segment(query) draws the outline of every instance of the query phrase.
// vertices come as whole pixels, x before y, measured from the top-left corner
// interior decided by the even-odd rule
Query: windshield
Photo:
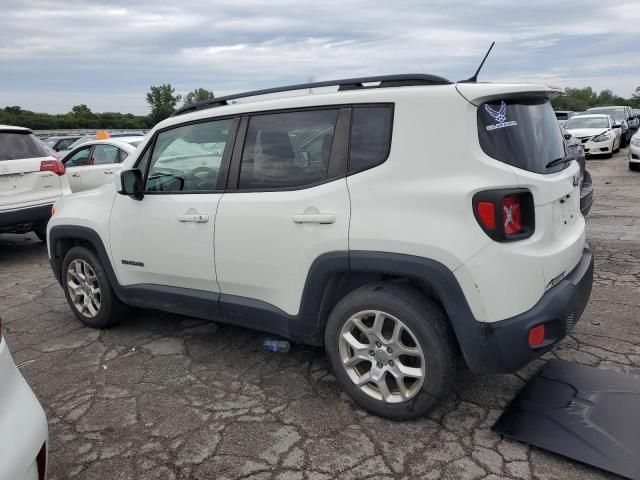
[[[90,141],[95,140],[95,136],[88,135],[90,136],[84,136],[80,138],[74,142],[70,145],[69,145],[67,149],[70,150],[80,145]]]
[[[17,132],[0,132],[0,161],[5,160],[13,160],[45,157],[50,156],[48,152],[40,141],[33,134]]]
[[[606,114],[612,116],[615,120],[615,121],[619,123],[623,122],[626,118],[625,111],[624,109],[590,109],[587,111],[591,113],[595,113]]]
[[[609,120],[605,117],[574,117],[565,124],[564,128],[568,130],[573,129],[603,128],[609,128]]]
[[[565,158],[564,141],[552,107],[549,100],[545,98],[497,100],[482,104],[477,109],[479,142],[484,152],[492,158],[515,167],[537,173],[553,173],[567,167],[570,162],[554,161]]]

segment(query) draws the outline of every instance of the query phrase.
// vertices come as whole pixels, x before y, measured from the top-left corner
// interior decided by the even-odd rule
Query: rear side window
[[[5,132],[0,132],[0,160],[14,160],[30,158],[48,157],[49,155],[44,146],[33,134],[27,133]]]
[[[552,173],[566,168],[570,162],[563,162],[565,155],[563,138],[551,105],[548,99],[511,99],[507,100],[498,100],[482,104],[478,107],[477,114],[479,142],[484,152],[494,159],[518,168],[537,173]]]
[[[338,114],[338,109],[332,109],[258,115],[250,119],[240,168],[239,189],[288,188],[301,187],[322,181],[327,178],[329,162]]]
[[[349,163],[349,173],[356,173],[379,165],[387,159],[390,149],[392,128],[393,110],[392,106],[376,106],[370,107],[353,107],[352,118]]]

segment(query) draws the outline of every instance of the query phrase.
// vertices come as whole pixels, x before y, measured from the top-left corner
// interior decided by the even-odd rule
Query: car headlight
[[[595,142],[602,142],[607,141],[615,137],[615,133],[614,135],[611,135],[607,133],[603,133],[603,134],[597,136],[592,139]]]
[[[640,138],[632,138],[630,144],[633,146],[640,147]]]

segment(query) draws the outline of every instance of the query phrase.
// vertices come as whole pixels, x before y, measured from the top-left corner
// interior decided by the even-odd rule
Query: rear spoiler
[[[508,84],[486,83],[457,83],[455,87],[459,94],[468,101],[476,106],[487,101],[498,98],[502,99],[522,97],[543,97],[550,98],[563,93],[559,87],[535,84]]]

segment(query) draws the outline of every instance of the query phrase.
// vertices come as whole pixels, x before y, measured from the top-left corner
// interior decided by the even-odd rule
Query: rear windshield
[[[494,159],[521,169],[537,173],[552,173],[566,168],[570,163],[561,161],[565,156],[563,137],[552,107],[548,99],[532,98],[534,99],[519,99],[497,100],[482,104],[478,108],[478,131],[480,144],[484,152]]]
[[[49,154],[42,143],[32,134],[27,133],[5,132],[0,132],[0,160],[15,160],[29,158],[47,157]]]
[[[587,110],[588,113],[592,113],[605,114],[612,116],[617,122],[623,122],[626,118],[626,113],[624,109],[611,109],[597,108],[595,109],[591,109]]]
[[[564,127],[566,129],[597,128],[609,128],[609,122],[607,117],[579,117],[574,117],[567,122]]]

